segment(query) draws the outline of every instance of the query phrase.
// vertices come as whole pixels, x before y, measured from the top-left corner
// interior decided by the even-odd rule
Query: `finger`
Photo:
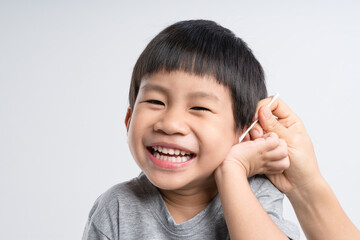
[[[261,128],[260,124],[256,123],[258,124],[255,124],[253,128],[250,132],[250,136],[252,140],[253,140],[263,137],[264,133],[262,127]]]
[[[280,138],[284,139],[288,139],[288,134],[289,136],[288,130],[281,124],[278,121],[272,114],[270,109],[266,106],[262,106],[259,110],[259,121],[261,126],[264,130],[266,132],[273,132],[277,134]]]
[[[285,104],[286,103],[279,98],[269,107],[273,114],[274,115],[280,119],[284,119],[290,117],[291,115],[295,115],[291,109]],[[269,104],[272,99],[272,97],[268,97],[258,102],[258,103],[255,116],[254,118],[255,120],[258,119],[258,112],[261,107],[266,106]]]
[[[285,158],[288,157],[288,147],[285,141],[281,139],[279,139],[279,143],[277,147],[274,149],[270,151],[265,153],[264,156],[267,158],[265,159],[270,159],[269,163],[273,161],[275,162],[277,161]]]
[[[290,166],[290,161],[288,157],[285,157],[285,158],[275,161],[268,162],[267,166],[265,167],[269,170],[266,171],[269,173],[275,174],[273,173],[280,173],[289,168]]]
[[[280,140],[276,133],[267,133],[261,138],[255,139],[253,142],[259,146],[258,151],[263,154],[265,155],[269,154],[267,153],[274,150],[279,147],[280,141]]]

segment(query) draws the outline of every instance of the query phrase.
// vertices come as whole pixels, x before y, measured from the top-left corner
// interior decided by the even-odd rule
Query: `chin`
[[[184,187],[189,185],[191,183],[186,179],[182,178],[178,176],[173,176],[166,174],[167,175],[160,174],[158,175],[145,173],[145,174],[151,183],[158,188],[162,190],[176,190],[184,188]]]

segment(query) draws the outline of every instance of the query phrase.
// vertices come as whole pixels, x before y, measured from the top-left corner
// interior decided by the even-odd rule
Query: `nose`
[[[170,135],[177,134],[182,135],[186,135],[189,133],[190,129],[187,123],[186,122],[185,112],[184,112],[179,109],[168,109],[170,110],[166,110],[156,122],[153,127],[155,132],[161,132]]]

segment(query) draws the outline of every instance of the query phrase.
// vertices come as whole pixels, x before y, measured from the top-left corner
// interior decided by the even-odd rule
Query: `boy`
[[[142,171],[139,177],[128,182],[116,185],[99,197],[91,211],[83,239],[230,239],[298,239],[298,231],[296,227],[282,218],[282,203],[283,195],[262,175],[253,176],[258,173],[281,172],[289,166],[286,143],[278,138],[276,134],[269,133],[256,140],[238,144],[238,138],[253,119],[258,101],[267,95],[262,67],[255,58],[244,42],[230,31],[210,21],[197,20],[180,22],[170,26],[157,35],[148,45],[139,58],[134,68],[129,95],[130,106],[125,119],[130,151]]]

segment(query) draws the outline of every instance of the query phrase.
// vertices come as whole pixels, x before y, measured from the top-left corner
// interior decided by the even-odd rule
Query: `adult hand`
[[[235,164],[235,167],[240,167],[241,171],[248,177],[261,173],[268,173],[272,174],[281,173],[289,167],[288,150],[287,146],[285,141],[279,138],[277,134],[273,133],[266,133],[265,135],[252,141],[246,141],[236,144],[231,148],[224,161],[219,167],[220,168],[227,164],[231,165]]]
[[[307,133],[303,124],[299,117],[295,115],[287,105],[280,99],[276,100],[268,109],[267,105],[271,100],[271,98],[267,98],[260,101],[257,108],[255,119],[259,119],[260,126],[258,123],[250,133],[251,137],[255,139],[263,136],[264,132],[274,132],[282,139],[286,141],[288,148],[288,154],[290,161],[290,167],[281,174],[267,174],[268,177],[278,189],[286,194],[296,189],[305,187],[312,182],[322,178],[318,166],[313,146],[310,138]],[[278,118],[277,120],[274,116]]]
[[[263,134],[262,128],[265,132],[274,132],[278,134],[281,139],[285,140],[288,146],[288,151],[290,162],[290,167],[281,174],[267,175],[276,187],[287,195],[295,211],[304,232],[308,239],[360,239],[360,232],[347,216],[343,210],[335,195],[320,173],[317,162],[312,143],[301,120],[291,110],[284,102],[278,99],[269,109],[266,105],[272,99],[268,98],[259,102],[257,113],[255,117],[259,119],[260,125],[255,126],[255,129],[249,134],[255,139],[261,137]],[[274,118],[274,114],[278,119]]]

